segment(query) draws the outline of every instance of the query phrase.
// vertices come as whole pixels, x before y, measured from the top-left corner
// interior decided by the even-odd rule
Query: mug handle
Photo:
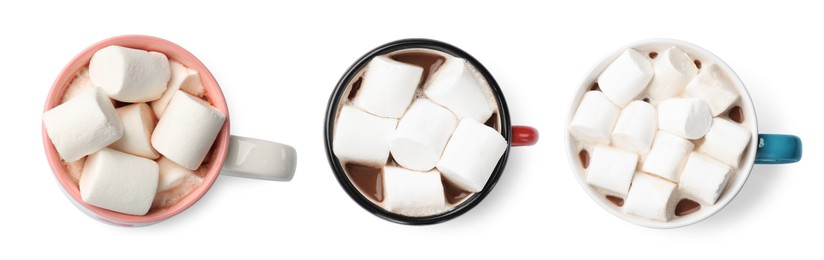
[[[539,135],[537,129],[527,126],[521,126],[517,125],[512,127],[512,143],[511,141],[512,146],[530,146],[536,144],[539,138]]]
[[[233,176],[257,179],[279,181],[289,181],[293,178],[296,167],[296,150],[292,147],[288,145],[257,139],[230,135],[228,152],[221,173],[223,175]]]
[[[782,164],[798,162],[802,156],[802,144],[800,138],[792,135],[772,134],[758,134],[758,147],[756,152],[755,163],[758,164]]]

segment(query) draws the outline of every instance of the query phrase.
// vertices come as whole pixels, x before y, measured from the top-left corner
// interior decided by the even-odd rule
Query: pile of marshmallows
[[[494,109],[473,68],[465,59],[450,57],[425,84],[423,95],[416,94],[423,72],[422,67],[396,61],[384,56],[376,56],[368,64],[361,86],[351,104],[341,107],[333,142],[333,151],[342,163],[354,163],[383,169],[384,209],[395,213],[416,215],[436,213],[447,208],[441,175],[462,189],[471,192],[481,191],[508,144],[498,131],[482,123],[492,116]],[[396,163],[402,167],[387,166],[390,151]]]
[[[225,120],[225,115],[200,98],[205,95],[198,72],[187,68],[175,61],[169,61],[164,54],[116,46],[108,46],[96,52],[91,59],[88,70],[82,70],[70,85],[61,104],[43,114],[43,121],[49,137],[62,159],[69,164],[83,163],[79,186],[82,201],[101,208],[132,215],[145,215],[149,210],[157,193],[174,188],[185,179],[194,177],[192,170],[199,169]],[[130,104],[115,109],[112,99]],[[160,119],[155,126],[155,117]]]
[[[579,142],[591,148],[591,159],[587,169],[586,182],[604,194],[625,199],[622,209],[626,213],[660,221],[668,221],[674,218],[675,206],[682,197],[696,201],[705,206],[714,205],[740,162],[741,156],[751,137],[750,131],[735,122],[717,116],[730,109],[739,98],[739,94],[719,66],[711,64],[699,70],[688,55],[678,48],[672,47],[651,60],[634,49],[626,50],[599,75],[597,83],[601,91],[588,91],[583,97],[569,127],[570,134]],[[649,99],[649,103],[637,100],[645,96]]]

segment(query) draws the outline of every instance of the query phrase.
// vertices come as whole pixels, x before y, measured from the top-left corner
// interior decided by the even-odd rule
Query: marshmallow
[[[711,205],[715,204],[726,184],[731,174],[731,168],[727,165],[697,152],[694,152],[690,154],[680,178],[678,190],[681,194],[688,198],[699,202],[705,205]]]
[[[163,209],[168,208],[177,204],[203,184],[203,178],[196,174],[190,174],[183,177],[170,188],[163,191],[158,190],[154,198],[151,208],[154,209]],[[201,169],[205,169],[207,167],[201,167]]]
[[[654,63],[654,75],[649,85],[647,94],[651,101],[655,104],[663,100],[677,96],[683,92],[684,88],[697,74],[698,70],[693,61],[688,55],[681,50],[675,47],[670,47],[658,56]]]
[[[99,88],[95,87],[86,91],[65,103],[51,109],[43,114],[43,121],[50,139],[61,157],[68,162],[77,160],[84,156],[95,152],[118,140],[124,133],[123,125],[114,108],[108,96]]]
[[[235,136],[230,136],[227,154],[221,171],[221,175],[226,175],[257,179],[279,181],[290,181],[294,176],[296,168],[297,160],[296,150],[291,146],[263,140],[251,138]]]
[[[398,119],[378,117],[351,106],[343,106],[336,122],[333,144],[333,151],[339,160],[343,162],[356,162],[360,164],[368,166],[381,167],[387,163],[389,152],[389,144],[398,123]]]
[[[170,77],[170,71],[168,59],[164,54],[112,45],[98,50],[92,57],[89,64],[89,75],[93,84],[102,88],[114,99],[125,102],[145,102],[157,99],[162,95],[166,88]]]
[[[482,123],[487,121],[493,113],[494,108],[484,90],[487,86],[483,85],[473,67],[465,60],[461,58],[450,58],[433,74],[424,90],[425,95],[434,102],[447,108],[453,112],[459,119],[470,118]]]
[[[88,157],[79,182],[80,195],[84,202],[102,208],[122,213],[134,215],[143,215],[147,213],[152,203],[158,186],[159,172],[158,164],[151,160],[106,148]]]
[[[679,176],[684,164],[685,160],[689,153],[693,150],[694,146],[690,141],[684,139],[662,131],[658,131],[650,151],[647,155],[642,164],[641,169],[645,172],[657,175],[665,179],[675,182],[679,181]]]
[[[226,118],[223,113],[204,101],[178,90],[170,102],[163,116],[159,121],[151,137],[152,146],[162,155],[187,169],[194,170],[199,167],[213,144]]]
[[[204,97],[205,91],[202,85],[199,74],[196,70],[189,69],[185,67],[177,61],[172,60],[169,61],[171,74],[166,90],[159,99],[151,102],[151,107],[157,117],[160,118],[165,110],[169,102],[178,90],[182,90],[187,93],[199,97]]]
[[[598,188],[607,194],[623,198],[627,195],[638,160],[638,155],[622,150],[605,146],[596,146],[593,150],[590,164],[587,170],[586,182],[589,184]]]
[[[386,210],[396,213],[410,215],[426,215],[442,210],[446,205],[444,190],[441,180],[441,175],[437,170],[433,170],[426,172],[416,172],[397,167],[383,167],[384,191],[385,197],[383,201],[383,205]]]
[[[384,56],[376,56],[369,63],[360,88],[352,101],[355,106],[380,117],[398,118],[402,117],[407,108],[410,104],[414,97],[422,76],[423,68],[418,66],[396,61]]]
[[[65,162],[64,165],[66,171],[75,183],[78,183],[79,180],[87,157],[82,157],[82,158],[72,162]]]
[[[137,103],[122,107],[116,109],[118,115],[123,123],[124,129],[123,136],[118,140],[110,145],[109,148],[150,159],[157,159],[159,156],[158,152],[153,148],[150,142],[152,132],[155,126],[155,124],[151,109],[144,103]]]
[[[397,163],[406,168],[417,171],[428,171],[435,167],[440,158],[444,148],[458,122],[452,112],[426,99],[419,99],[414,101],[404,116],[399,122],[392,139],[389,144],[390,152]]]
[[[628,104],[621,112],[611,136],[611,142],[614,146],[636,152],[637,153],[643,155],[648,153],[657,129],[658,122],[656,109],[648,103],[641,101],[633,101]]]
[[[663,221],[668,221],[674,217],[674,211],[677,204],[677,196],[673,196],[676,188],[676,184],[638,171],[633,178],[633,182],[623,206],[624,213],[630,214],[654,220]]]
[[[192,171],[183,167],[164,157],[162,157],[156,161],[159,167],[159,180],[157,184],[157,192],[162,192],[168,190],[177,186],[186,178],[195,176]]]
[[[603,144],[609,144],[612,130],[619,116],[621,109],[613,103],[600,91],[590,91],[585,94],[580,103],[569,126],[569,131],[571,135],[580,142],[586,143]]]
[[[685,89],[685,94],[690,97],[698,98],[704,100],[710,107],[713,116],[717,116],[725,111],[734,103],[738,100],[739,95],[732,84],[729,79],[724,73],[721,68],[714,64],[710,64],[703,67],[700,73],[691,81],[687,85]]]
[[[741,156],[744,150],[747,146],[751,138],[751,134],[748,130],[733,122],[722,118],[714,118],[712,126],[706,135],[703,143],[698,149],[698,151],[708,155],[734,168],[739,166]]]
[[[628,49],[610,64],[600,75],[597,82],[600,88],[609,99],[618,106],[623,107],[636,98],[645,90],[654,73],[653,68],[648,58],[634,49]]]
[[[472,119],[463,119],[459,123],[446,146],[437,167],[446,178],[464,190],[472,192],[478,192],[482,190],[502,156],[508,146],[507,141],[494,129]]]
[[[673,98],[662,101],[658,106],[658,127],[662,130],[682,138],[695,140],[701,138],[709,131],[712,121],[712,115],[709,106],[703,101],[699,99],[689,98]]]
[[[82,93],[89,89],[94,87],[89,78],[89,73],[87,67],[83,67],[75,76],[67,88],[65,92],[61,101],[61,104]]]

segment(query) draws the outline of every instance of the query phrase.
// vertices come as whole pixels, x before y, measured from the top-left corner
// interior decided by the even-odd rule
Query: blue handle
[[[755,159],[755,164],[782,164],[798,162],[802,156],[802,146],[800,138],[792,135],[770,134],[758,134],[758,146]]]

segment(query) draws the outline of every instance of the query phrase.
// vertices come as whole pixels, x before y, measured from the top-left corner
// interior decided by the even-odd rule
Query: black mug
[[[507,160],[511,146],[522,146],[531,145],[537,142],[538,134],[534,128],[526,126],[511,126],[509,111],[503,95],[496,81],[481,63],[464,51],[444,42],[426,39],[405,39],[388,43],[371,50],[355,62],[346,72],[338,83],[330,98],[327,109],[324,130],[326,152],[328,160],[340,185],[355,202],[368,211],[382,218],[395,223],[414,225],[434,224],[449,220],[465,213],[481,202],[492,189],[500,178]],[[504,152],[482,190],[473,194],[449,210],[438,214],[426,216],[408,216],[390,212],[375,204],[363,195],[352,182],[344,171],[343,166],[333,151],[333,144],[334,130],[338,108],[350,84],[374,57],[388,54],[405,49],[425,49],[443,53],[466,60],[479,72],[486,81],[497,102],[500,127],[500,133],[508,144]]]

